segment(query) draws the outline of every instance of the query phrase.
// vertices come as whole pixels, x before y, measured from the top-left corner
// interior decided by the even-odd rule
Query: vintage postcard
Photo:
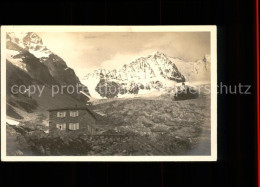
[[[216,26],[2,26],[1,31],[1,161],[140,161],[144,162],[157,161],[217,161],[217,43]]]

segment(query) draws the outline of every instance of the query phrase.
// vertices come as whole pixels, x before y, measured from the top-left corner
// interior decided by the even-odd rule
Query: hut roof
[[[89,112],[96,120],[102,120],[103,118],[102,116],[94,112],[87,107],[63,107],[59,108],[55,108],[49,109],[47,111],[51,112],[53,111],[57,111],[72,110],[85,110]]]

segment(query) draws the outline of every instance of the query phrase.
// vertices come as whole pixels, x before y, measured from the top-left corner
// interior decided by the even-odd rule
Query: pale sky
[[[45,46],[65,60],[68,66],[74,69],[78,77],[81,78],[95,69],[100,68],[106,68],[110,69],[118,67],[131,62],[134,58],[148,55],[154,51],[159,51],[171,57],[177,57],[187,61],[192,61],[202,59],[205,54],[210,54],[210,32],[174,32],[140,33],[120,32],[114,33],[110,32],[98,33],[89,32],[79,33],[68,33],[47,32],[43,33],[37,33],[42,39]]]

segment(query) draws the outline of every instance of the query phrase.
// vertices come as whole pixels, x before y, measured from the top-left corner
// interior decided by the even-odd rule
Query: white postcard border
[[[217,161],[217,27],[213,25],[208,26],[2,26],[1,29],[1,161],[29,162],[42,161],[64,162],[69,161],[80,162],[84,161],[93,162],[158,162],[166,161],[164,162],[179,161]],[[6,153],[6,52],[6,32],[18,31],[23,32],[210,32],[211,34],[211,109],[211,156],[7,156]]]

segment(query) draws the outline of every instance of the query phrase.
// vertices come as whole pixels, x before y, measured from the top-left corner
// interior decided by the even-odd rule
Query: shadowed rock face
[[[106,81],[105,79],[101,79],[97,86],[96,85],[96,89],[95,89],[102,97],[113,98],[117,96],[119,92],[119,85],[116,83],[112,81]]]
[[[51,52],[47,47],[43,45],[42,39],[35,33],[21,33],[18,35],[15,33],[7,33],[6,37],[7,75],[7,103],[14,107],[17,107],[27,112],[28,112],[27,107],[19,107],[23,104],[17,102],[25,102],[24,106],[28,104],[36,102],[36,106],[38,105],[36,100],[40,100],[42,98],[30,98],[23,94],[20,93],[15,95],[11,93],[11,88],[14,84],[19,86],[24,85],[26,86],[33,85],[47,86],[49,88],[54,85],[60,86],[73,86],[75,91],[71,94],[68,94],[67,90],[64,90],[64,94],[73,99],[75,99],[75,103],[80,102],[85,103],[89,100],[86,96],[76,92],[77,85],[79,85],[79,91],[81,91],[83,86],[73,70],[67,66],[65,61],[57,55]],[[84,91],[88,96],[89,94],[87,87],[84,87]],[[55,105],[56,100],[53,100],[53,103],[48,103],[51,105]],[[32,107],[31,106],[31,110],[34,110],[38,107]]]
[[[68,67],[67,66],[64,60],[58,56],[54,54],[50,54],[48,58],[43,61],[43,64],[48,67],[49,72],[56,81],[63,85],[72,85],[81,84],[73,69],[72,69]]]
[[[40,60],[26,50],[23,50],[18,54],[12,57],[15,59],[22,59],[22,63],[24,63],[26,67],[27,71],[26,73],[33,79],[46,84],[49,85],[59,84],[58,83],[51,75],[48,69],[44,64],[40,62]],[[9,61],[8,61],[8,63],[13,63]],[[13,69],[17,67],[16,65]]]
[[[57,55],[53,53],[43,45],[43,41],[37,34],[33,33],[25,33],[18,37],[13,33],[8,33],[7,36],[7,49],[11,50],[16,51],[16,55],[13,55],[9,60],[12,64],[12,60],[15,61],[15,59],[21,59],[22,63],[26,64],[26,70],[29,75],[35,74],[40,76],[32,76],[36,79],[42,79],[39,77],[43,74],[54,79],[58,83],[62,85],[67,85],[71,84],[73,85],[77,84],[81,84],[73,69],[69,68],[64,60]],[[49,82],[43,81],[45,83],[50,84]],[[43,71],[41,73],[38,69]]]

